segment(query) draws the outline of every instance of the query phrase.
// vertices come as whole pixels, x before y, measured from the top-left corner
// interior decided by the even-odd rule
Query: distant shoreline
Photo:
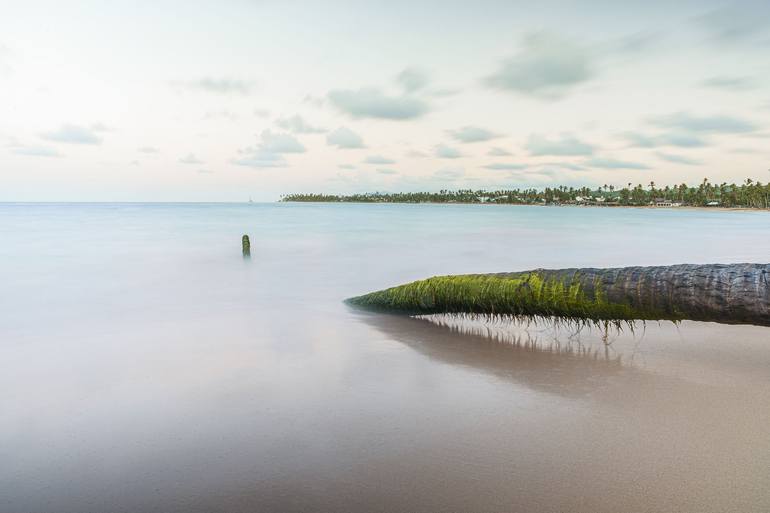
[[[609,209],[631,209],[654,210],[682,210],[715,211],[747,211],[770,212],[769,208],[747,207],[705,206],[684,205],[680,206],[661,207],[652,205],[624,205],[570,204],[500,203],[489,202],[485,203],[477,202],[407,202],[384,201],[382,202],[366,201],[313,201],[291,200],[280,200],[281,203],[309,204],[346,204],[369,205],[471,205],[495,207],[514,207],[518,206],[537,207],[549,207],[556,208],[567,207],[586,208]]]
[[[560,185],[542,188],[484,189],[471,189],[443,190],[436,192],[419,191],[415,192],[378,192],[343,194],[309,193],[295,193],[282,196],[280,201],[287,202],[425,203],[489,204],[513,204],[518,205],[559,206],[566,205],[577,206],[655,208],[713,208],[770,210],[770,185],[747,178],[743,184],[727,183],[715,184],[706,179],[696,186],[685,184],[658,186],[653,180],[646,186],[639,184],[634,186],[629,182],[627,187],[618,188],[607,184],[597,187],[573,187]]]

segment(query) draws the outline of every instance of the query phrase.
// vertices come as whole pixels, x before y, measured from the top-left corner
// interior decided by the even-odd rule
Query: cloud
[[[239,95],[246,95],[250,94],[254,86],[253,82],[247,81],[223,78],[218,79],[206,77],[197,80],[181,83],[174,83],[180,85],[188,89],[217,94],[226,95],[236,94]]]
[[[548,139],[542,136],[534,134],[530,136],[526,147],[532,156],[585,156],[592,155],[595,148],[594,146],[579,140],[573,136],[567,135],[563,135],[558,139]]]
[[[551,162],[549,163],[544,163],[540,164],[540,168],[555,168],[568,169],[574,171],[580,171],[585,169],[585,167],[571,162]]]
[[[296,138],[289,134],[281,133],[275,133],[268,129],[261,131],[260,138],[260,142],[257,147],[249,147],[237,150],[240,156],[231,160],[232,163],[241,166],[256,168],[267,168],[286,167],[287,163],[282,155],[287,154],[305,153],[306,149]]]
[[[656,152],[656,155],[661,159],[670,162],[679,164],[690,165],[702,165],[701,161],[689,158],[684,156],[673,154],[666,153],[662,152]]]
[[[55,158],[62,157],[62,154],[54,148],[43,146],[31,146],[19,145],[11,148],[12,153],[19,155],[39,157],[46,157]]]
[[[9,62],[12,55],[12,52],[10,48],[1,43],[0,44],[0,77],[7,76],[11,74],[13,70]]]
[[[91,128],[70,124],[63,124],[60,128],[54,131],[41,134],[41,138],[51,141],[70,144],[76,144],[97,145],[101,144],[102,140],[96,133],[98,131]]]
[[[425,93],[429,96],[435,98],[444,98],[454,96],[459,94],[463,91],[458,88],[441,88],[437,89],[433,89]]]
[[[433,174],[433,179],[446,180],[456,180],[461,178],[465,176],[465,172],[463,168],[444,168],[437,171]]]
[[[178,159],[178,162],[184,164],[193,165],[197,165],[204,164],[204,162],[199,159],[192,153],[188,153],[187,155]]]
[[[285,159],[280,154],[272,153],[256,148],[249,147],[238,151],[241,156],[231,160],[232,163],[237,165],[242,166],[260,169],[265,168],[287,167]]]
[[[327,131],[326,129],[320,127],[316,127],[309,124],[299,115],[295,115],[288,118],[280,118],[276,120],[275,124],[281,128],[297,134],[306,134],[323,133]]]
[[[337,109],[355,118],[370,118],[396,120],[402,120],[418,118],[427,113],[429,109],[427,103],[421,99],[409,95],[397,96],[388,96],[373,88],[364,88],[357,90],[335,90],[328,93],[328,98]]]
[[[267,129],[261,132],[260,137],[261,141],[259,146],[259,150],[266,153],[280,154],[295,153],[304,153],[306,149],[294,136],[284,133],[273,133],[271,130]]]
[[[371,164],[376,164],[383,165],[394,164],[397,162],[389,158],[384,157],[380,155],[375,155],[369,156],[364,160],[364,163]]]
[[[327,144],[331,146],[335,146],[341,149],[352,149],[365,148],[364,142],[360,135],[345,127],[340,127],[327,135]]]
[[[219,111],[214,111],[206,112],[203,117],[203,120],[209,120],[224,119],[233,122],[239,120],[239,115],[231,111],[227,110],[223,110]]]
[[[435,146],[435,156],[439,158],[452,159],[459,158],[463,155],[455,148],[442,144]]]
[[[355,170],[356,168],[354,165],[350,164],[342,164],[338,165],[338,168],[348,170]]]
[[[111,132],[113,129],[104,124],[100,122],[99,122],[92,124],[90,128],[94,132]]]
[[[710,134],[731,134],[751,132],[757,129],[754,123],[736,117],[720,115],[708,116],[695,116],[685,112],[678,112],[669,115],[657,117],[651,120],[652,124],[661,127],[681,130],[687,132]]]
[[[636,147],[651,148],[661,146],[671,146],[691,148],[702,147],[707,145],[706,141],[701,136],[684,133],[677,133],[673,132],[654,135],[650,136],[636,132],[627,132],[622,135],[631,145]]]
[[[605,53],[610,54],[617,54],[630,56],[643,54],[651,49],[660,42],[664,35],[659,32],[654,32],[644,31],[630,34],[614,39],[602,45]]]
[[[512,153],[502,148],[498,147],[493,147],[488,151],[487,155],[490,156],[510,156],[513,154]]]
[[[426,73],[421,70],[413,68],[406,68],[397,75],[396,80],[402,87],[405,93],[412,93],[424,88],[429,83],[429,79]]]
[[[524,38],[523,47],[518,54],[503,61],[497,72],[485,78],[484,83],[491,88],[519,93],[542,99],[557,99],[563,96],[576,86],[591,79],[594,74],[589,53],[576,44],[546,33],[535,33]]]
[[[747,91],[755,88],[754,81],[746,77],[715,76],[701,82],[701,85],[706,87],[731,91]]]
[[[591,167],[606,169],[634,169],[639,170],[650,169],[646,164],[639,163],[608,158],[594,158],[586,160],[585,164]]]
[[[494,163],[482,167],[492,170],[521,170],[527,168],[527,166],[523,164],[513,163]]]
[[[737,148],[734,148],[730,150],[727,150],[731,153],[738,154],[756,154],[760,153],[759,151],[753,148],[741,147]]]
[[[261,109],[257,108],[259,109],[254,109],[253,113],[255,117],[264,118],[266,118],[270,116],[270,111],[266,109]]]
[[[302,101],[305,105],[306,104],[310,105],[316,108],[322,108],[326,100],[322,97],[318,97],[311,94],[306,94]]]
[[[455,139],[461,142],[466,143],[481,142],[491,140],[500,136],[486,129],[475,126],[465,126],[456,130],[449,130],[448,133]]]
[[[750,6],[744,6],[737,3],[711,11],[695,19],[698,25],[709,33],[712,38],[721,43],[730,43],[751,40],[756,36],[766,33],[770,27],[770,10],[766,3],[758,2]]]
[[[418,150],[411,149],[405,153],[408,158],[426,158],[430,155],[422,151]]]
[[[398,174],[397,171],[389,168],[378,168],[376,173],[387,175],[393,175]]]
[[[144,146],[137,149],[138,152],[146,154],[154,154],[159,152],[159,149],[155,147],[149,146]]]

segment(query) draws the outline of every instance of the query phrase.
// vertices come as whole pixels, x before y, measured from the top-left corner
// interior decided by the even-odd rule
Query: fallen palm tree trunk
[[[550,270],[541,269],[523,272],[467,275],[438,276],[352,298],[347,303],[364,308],[413,315],[448,313],[488,316],[510,316],[528,319],[548,318],[581,324],[631,323],[635,320],[690,320],[770,326],[770,264],[729,264],[695,265],[686,264],[669,266],[612,268],[607,269],[585,268]]]

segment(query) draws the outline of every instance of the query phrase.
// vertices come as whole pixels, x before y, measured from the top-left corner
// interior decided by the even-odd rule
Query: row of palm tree
[[[479,189],[441,190],[437,192],[367,193],[345,195],[323,194],[289,194],[280,199],[286,202],[350,202],[373,203],[490,203],[513,204],[548,204],[599,203],[632,206],[641,206],[663,201],[693,206],[717,205],[727,207],[770,208],[770,185],[748,179],[742,184],[729,183],[714,184],[705,179],[695,187],[684,183],[678,185],[659,187],[653,180],[647,185],[627,183],[625,187],[620,188],[606,184],[597,188],[560,186],[541,189],[529,188],[521,189],[487,190]]]

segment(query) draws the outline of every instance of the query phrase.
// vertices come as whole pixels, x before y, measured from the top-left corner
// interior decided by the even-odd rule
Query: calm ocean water
[[[770,503],[770,329],[693,323],[650,325],[634,334],[619,334],[608,351],[596,342],[597,334],[558,332],[547,327],[453,326],[353,312],[341,302],[346,297],[436,274],[512,271],[541,267],[609,266],[770,261],[770,212],[444,205],[241,204],[0,204],[0,512],[284,511],[768,511]],[[240,237],[251,235],[252,260],[241,259]]]

